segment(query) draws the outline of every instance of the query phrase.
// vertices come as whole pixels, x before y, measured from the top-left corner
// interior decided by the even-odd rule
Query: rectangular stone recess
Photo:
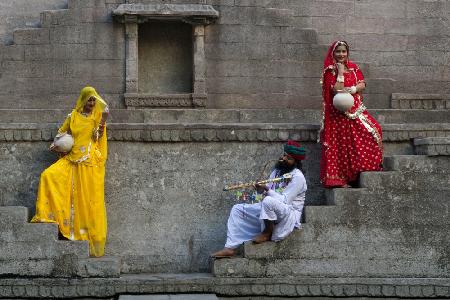
[[[170,94],[188,94],[192,93],[193,72],[192,35],[192,26],[182,22],[160,22],[158,21],[139,24],[138,37],[139,41],[138,56],[139,57],[138,78],[139,94],[159,95]]]

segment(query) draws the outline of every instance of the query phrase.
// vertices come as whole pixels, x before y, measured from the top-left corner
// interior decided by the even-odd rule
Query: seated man
[[[259,203],[249,204],[238,204],[234,205],[230,213],[227,225],[227,238],[225,246],[222,250],[210,255],[217,258],[224,257],[233,257],[236,253],[236,248],[243,243],[251,240],[255,243],[260,243],[271,240],[274,241],[280,241],[290,234],[296,228],[300,228],[300,221],[305,199],[305,195],[307,188],[306,182],[303,173],[300,171],[301,167],[301,162],[305,157],[305,150],[299,143],[290,140],[284,146],[284,154],[279,160],[269,178],[276,178],[288,173],[293,177],[287,182],[279,182],[256,186],[258,192],[262,192],[264,196],[263,200]]]

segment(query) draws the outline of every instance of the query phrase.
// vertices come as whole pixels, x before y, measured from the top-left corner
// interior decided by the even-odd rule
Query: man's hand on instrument
[[[255,188],[256,190],[259,194],[263,194],[264,192],[269,190],[269,188],[264,184],[255,184]]]

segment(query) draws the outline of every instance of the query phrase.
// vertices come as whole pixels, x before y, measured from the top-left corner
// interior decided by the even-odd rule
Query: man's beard
[[[288,164],[286,161],[278,161],[275,166],[276,169],[279,170],[282,175],[283,175],[290,172],[296,168],[295,164],[293,165]]]

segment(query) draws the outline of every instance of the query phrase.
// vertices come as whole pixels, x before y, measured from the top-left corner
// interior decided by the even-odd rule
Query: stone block
[[[25,44],[29,45],[38,44],[49,44],[50,40],[49,36],[50,38],[49,30],[45,28],[29,28],[25,29],[16,29],[14,32],[14,43],[18,45]]]
[[[26,45],[28,46],[24,48],[24,60],[29,61],[48,61],[52,59],[53,57],[53,47],[50,45],[45,44],[47,45]]]
[[[393,91],[395,80],[388,78],[369,78],[364,80],[367,82],[365,93],[372,94],[386,94],[391,95]]]
[[[296,43],[316,44],[317,42],[317,32],[314,30],[310,29],[306,29],[294,27],[285,27],[281,28],[281,43],[285,44]]]
[[[125,45],[121,40],[117,43],[93,43],[87,45],[87,59],[107,59],[116,60],[117,62],[125,57]]]
[[[355,15],[362,17],[371,17],[394,18],[402,18],[406,17],[406,8],[410,2],[405,0],[400,0],[393,2],[387,3],[381,0],[362,0],[355,3],[354,7]]]
[[[77,275],[81,277],[120,277],[120,267],[121,263],[119,258],[115,257],[101,257],[99,258],[91,258],[81,259],[77,260]]]
[[[52,72],[52,66],[48,62],[34,61],[29,62],[21,61],[3,61],[2,66],[3,70],[20,78],[47,78],[51,76]]]
[[[387,34],[400,34],[404,35],[427,36],[448,36],[450,33],[450,29],[448,28],[448,24],[446,20],[438,18],[398,18],[400,19],[394,18],[396,19],[386,19],[384,23],[385,30],[384,33]]]
[[[2,257],[6,260],[38,259],[50,259],[59,257],[62,255],[73,255],[81,257],[88,257],[89,253],[87,241],[45,241],[41,240],[39,241],[22,241],[4,242],[0,242],[0,249],[3,253]]]
[[[408,41],[406,46],[406,50],[411,50],[415,51],[420,50],[429,51],[433,50],[434,51],[448,51],[450,43],[450,37],[444,36],[430,36],[416,35],[408,37]]]
[[[22,45],[0,45],[0,59],[3,61],[15,60],[19,61],[24,60],[25,47]]]
[[[398,124],[405,123],[409,124],[440,123],[445,123],[450,117],[450,112],[447,110],[436,110],[414,109],[369,109],[369,111],[374,118],[381,123],[390,124]],[[369,103],[370,107],[374,106],[372,101],[366,101]]]
[[[4,225],[13,223],[18,225],[17,226],[21,224],[25,224],[28,220],[30,216],[29,215],[29,209],[25,207],[17,206],[0,206],[0,221]]]
[[[312,28],[316,29],[318,34],[336,34],[345,32],[348,27],[348,26],[345,21],[343,22],[338,22],[337,23],[336,16],[320,16],[316,17],[312,17]]]
[[[71,26],[76,25],[78,20],[72,15],[70,10],[66,9],[61,9],[57,10],[47,10],[40,13],[41,27],[46,28],[54,26]]]
[[[385,21],[385,18],[380,16],[378,17],[371,17],[356,15],[350,15],[346,17],[345,29],[337,32],[338,33],[343,33],[345,32],[351,34],[366,34],[370,33],[375,34],[385,34],[385,29],[384,25]]]
[[[41,276],[45,277],[54,276],[53,271],[55,266],[53,260],[38,260],[20,259],[18,260],[4,260],[0,261],[0,274],[3,276],[20,276],[24,277],[29,276]],[[5,296],[4,291],[1,291],[2,296]],[[16,295],[17,291],[13,294]]]
[[[448,12],[445,1],[421,1],[415,0],[413,1],[408,1],[408,5],[406,7],[406,16],[409,18],[422,18],[426,19],[431,18],[446,18]]]
[[[52,241],[56,242],[58,235],[58,229],[56,224],[33,224],[10,223],[4,225],[3,229],[0,233],[0,242],[25,242]]]
[[[414,144],[416,153],[421,155],[436,156],[446,156],[450,155],[450,137],[432,137],[430,138],[418,138],[414,139]],[[443,166],[447,165],[448,168],[448,164],[445,160],[442,165]]]
[[[220,26],[207,26],[205,29],[205,43],[215,43],[219,42],[234,43],[258,43],[262,44],[269,43],[278,43],[280,40],[280,27],[265,26],[245,25],[222,25]]]
[[[105,0],[68,0],[68,7],[69,9],[82,8],[88,8],[101,7],[105,7]]]
[[[352,51],[359,51],[363,50],[370,51],[402,51],[407,50],[408,45],[410,41],[407,36],[399,35],[370,34],[349,34],[346,39],[349,43]],[[392,76],[378,76],[384,78]]]
[[[364,102],[367,108],[374,109],[385,109],[390,108],[391,101],[390,99],[390,95],[388,94],[365,94],[363,96],[364,98]]]

